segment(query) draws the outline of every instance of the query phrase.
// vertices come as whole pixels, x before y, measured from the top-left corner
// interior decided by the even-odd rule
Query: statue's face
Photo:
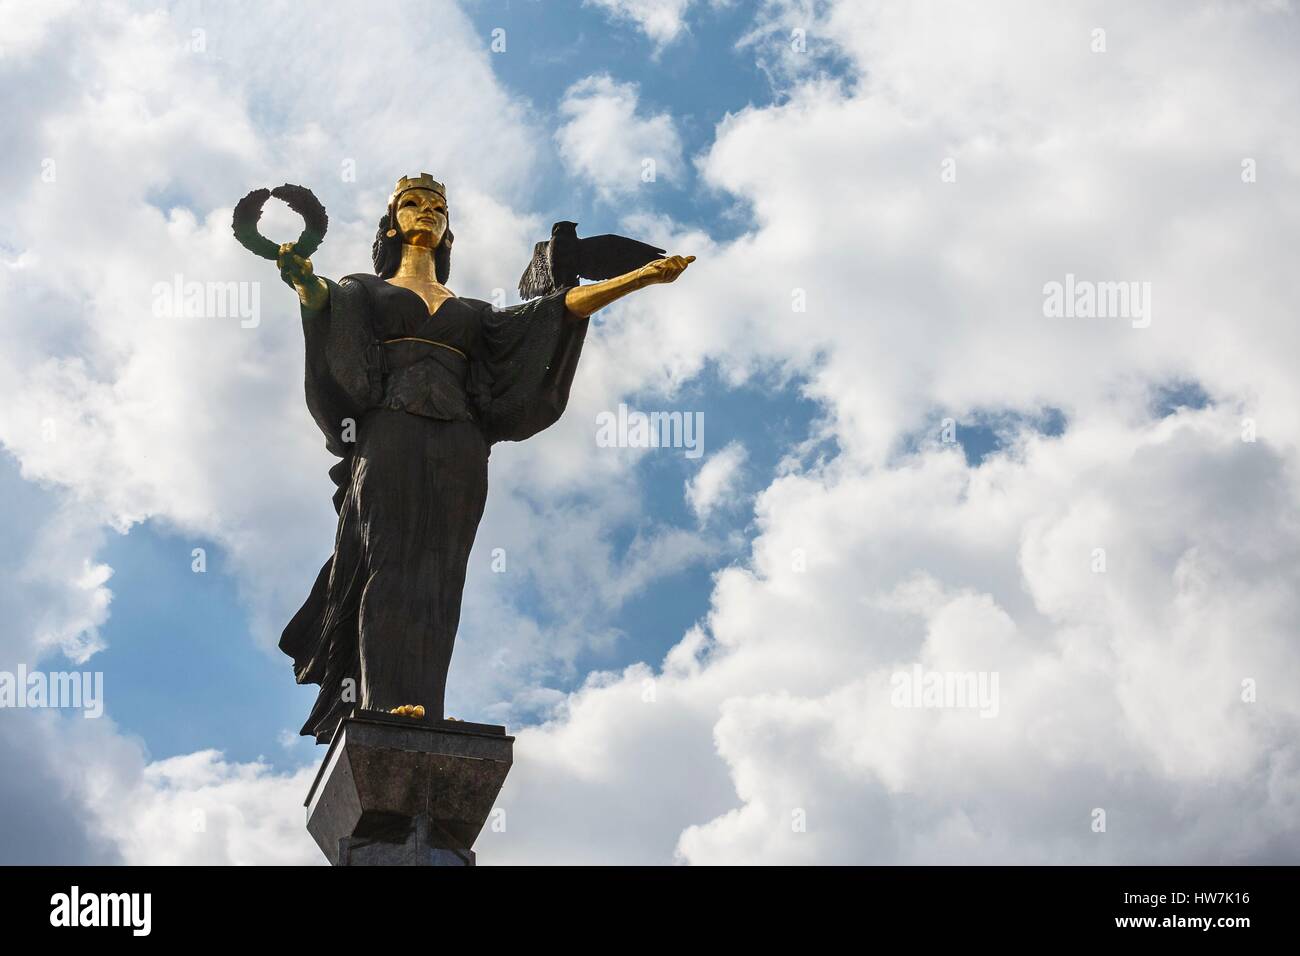
[[[397,227],[405,244],[434,247],[440,243],[447,228],[447,205],[442,196],[432,190],[414,189],[401,194],[396,209]]]

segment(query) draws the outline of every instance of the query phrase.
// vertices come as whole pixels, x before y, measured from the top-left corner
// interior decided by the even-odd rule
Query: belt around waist
[[[445,343],[418,337],[408,337],[400,337],[384,340],[382,344],[387,345],[391,345],[409,342],[420,343],[433,346],[450,351],[464,359],[468,360],[468,356],[462,351]]]

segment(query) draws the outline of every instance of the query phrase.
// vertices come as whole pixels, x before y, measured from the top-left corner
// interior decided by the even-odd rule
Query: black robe
[[[459,619],[466,564],[486,498],[488,452],[494,441],[527,439],[556,421],[564,409],[589,322],[573,318],[563,304],[567,289],[503,310],[478,299],[446,299],[431,317],[421,297],[373,275],[356,274],[330,284],[330,304],[322,311],[303,310],[307,406],[325,435],[327,448],[341,459],[330,471],[338,520],[334,553],[322,568],[305,603],[285,628],[279,647],[292,658],[298,683],[318,683],[322,689],[301,733],[328,743],[340,719],[356,707],[384,710],[403,704],[423,704],[431,717],[442,717],[446,675]]]

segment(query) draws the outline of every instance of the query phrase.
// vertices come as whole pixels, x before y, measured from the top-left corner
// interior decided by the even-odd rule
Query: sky
[[[595,317],[564,418],[527,442],[496,446],[448,686],[448,713],[507,726],[517,739],[499,820],[476,844],[480,864],[1271,863],[1300,861],[1300,394],[1293,268],[1300,216],[1300,17],[1293,3],[909,3],[688,0],[496,0],[321,5],[307,18],[291,3],[0,3],[0,528],[0,671],[101,673],[103,716],[71,708],[0,707],[0,863],[324,864],[304,827],[302,803],[324,749],[297,735],[316,688],[297,686],[276,641],[331,550],[330,457],[303,404],[301,331],[295,296],[229,233],[232,205],[249,190],[290,181],[311,186],[331,216],[315,271],[333,278],[367,269],[374,228],[397,177],[427,171],[446,184],[456,246],[449,286],[460,295],[514,302],[517,277],[554,220],[577,220],[581,235],[618,231],[698,259],[676,283],[631,295]],[[703,449],[606,447],[596,423],[621,407],[701,416]],[[237,283],[247,307],[187,315],[164,305],[173,282]],[[976,675],[993,695],[979,705],[899,696],[912,677]],[[292,239],[300,220],[269,205],[261,231]]]

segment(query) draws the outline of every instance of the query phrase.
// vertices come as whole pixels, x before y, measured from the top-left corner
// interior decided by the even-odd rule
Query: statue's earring
[[[396,237],[397,233],[398,232],[394,229],[391,228],[387,230],[386,235],[389,239]]]

